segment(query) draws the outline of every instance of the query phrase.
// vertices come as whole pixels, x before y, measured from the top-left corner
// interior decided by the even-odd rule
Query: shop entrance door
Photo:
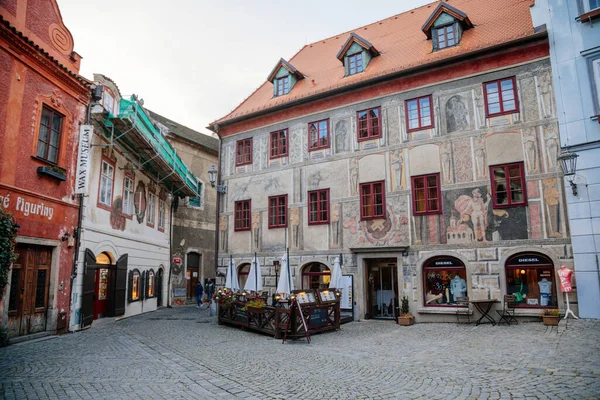
[[[93,320],[107,316],[107,311],[108,299],[110,291],[109,285],[110,279],[110,268],[97,268],[95,274],[95,290],[94,309],[94,313]]]
[[[8,336],[12,337],[46,331],[49,283],[52,255],[52,249],[47,247],[19,245],[15,248],[18,258],[13,264],[11,279],[11,285],[9,297],[8,320]]]
[[[398,309],[398,288],[396,259],[374,259],[366,261],[367,293],[367,318],[384,319],[393,319],[397,317]]]
[[[187,257],[186,270],[186,275],[187,287],[186,291],[188,300],[195,301],[196,297],[195,293],[197,284],[198,284],[199,280],[200,254],[196,253],[188,253]]]

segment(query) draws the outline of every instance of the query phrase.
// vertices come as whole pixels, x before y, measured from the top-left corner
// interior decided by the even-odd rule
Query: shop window
[[[358,130],[358,136],[357,140],[360,141],[369,140],[382,137],[381,136],[380,107],[370,109],[357,112]]]
[[[155,214],[156,200],[156,196],[153,192],[149,192],[147,210],[147,214],[146,221],[148,226],[153,227],[154,227],[155,223]]]
[[[411,132],[413,131],[431,128],[434,127],[432,107],[432,95],[422,97],[408,100],[405,103],[406,111],[407,131]]]
[[[58,163],[59,150],[63,121],[64,117],[51,108],[44,106],[42,109],[42,113],[40,122],[37,151],[37,157],[54,164]]]
[[[8,309],[9,313],[12,312],[16,312],[18,309],[19,294],[20,290],[19,289],[21,274],[20,275],[21,269],[19,268],[15,268],[13,264],[11,279],[9,297],[9,305]]]
[[[278,196],[273,196],[268,199],[269,204],[268,215],[269,225],[268,223],[269,228],[276,228],[287,227],[287,195],[280,195]]]
[[[493,204],[494,208],[501,208],[519,206],[523,206],[527,204],[526,191],[523,163],[518,163],[508,164],[489,167],[490,171],[492,190]]]
[[[238,269],[238,281],[241,289],[242,288],[243,288],[248,278],[250,268],[250,264],[242,264]]]
[[[277,96],[281,96],[289,93],[290,89],[290,79],[289,75],[279,78],[278,77],[275,81],[275,95]]]
[[[347,56],[348,70],[348,75],[352,75],[364,71],[363,64],[362,52],[361,52],[353,54]]]
[[[385,186],[383,181],[378,182],[360,183],[360,198],[361,220],[372,219],[385,218]]]
[[[466,272],[465,266],[458,258],[443,256],[429,259],[424,263],[423,272],[424,306],[448,306],[457,307],[457,299],[461,297],[469,297],[468,290]]]
[[[35,309],[41,308],[45,308],[47,296],[46,297],[47,285],[47,277],[48,279],[47,269],[43,269],[39,268],[37,271],[37,276],[35,300]]]
[[[234,231],[243,231],[250,230],[251,200],[243,200],[239,201],[236,201],[234,205],[235,213],[235,220]]]
[[[270,158],[273,159],[286,156],[288,155],[288,143],[287,138],[288,130],[284,129],[279,131],[271,132],[270,137]]]
[[[416,215],[437,214],[441,213],[441,199],[439,174],[435,174],[413,177],[412,176],[413,214]]]
[[[141,287],[141,276],[139,270],[136,269],[129,272],[129,280],[128,284],[129,290],[129,302],[139,301],[141,297],[140,291]]]
[[[166,204],[164,199],[160,198],[159,200],[158,217],[158,230],[162,232],[164,232],[166,216]]]
[[[309,146],[309,151],[314,150],[325,148],[329,148],[329,119],[308,123],[308,128],[309,136],[308,140]]]
[[[236,166],[241,166],[245,165],[252,164],[252,138],[246,138],[248,139],[243,139],[236,142]]]
[[[317,262],[309,264],[303,268],[302,273],[302,290],[323,289],[328,288],[329,286],[331,275],[330,269],[326,265]]]
[[[155,297],[155,274],[153,270],[152,269],[147,272],[147,280],[146,284],[147,290],[147,298],[151,298]]]
[[[325,189],[321,190],[312,191],[308,192],[309,206],[309,218],[308,222],[313,225],[320,224],[325,224],[329,222],[329,189]]]
[[[112,203],[113,192],[114,178],[114,165],[105,160],[102,160],[101,167],[101,175],[99,193],[99,197],[98,201],[100,205],[107,207],[111,207]]]
[[[515,295],[518,308],[542,308],[546,307],[557,308],[558,304],[554,266],[551,260],[547,257],[541,254],[535,253],[522,253],[511,257],[506,264],[506,272],[507,294]]]
[[[485,83],[484,84],[484,96],[486,108],[486,116],[490,117],[514,113],[518,112],[519,107],[516,89],[516,81],[515,77],[513,77]]]
[[[124,180],[123,195],[123,213],[128,216],[131,216],[133,213],[133,208],[134,186],[134,181],[130,176],[125,176]]]

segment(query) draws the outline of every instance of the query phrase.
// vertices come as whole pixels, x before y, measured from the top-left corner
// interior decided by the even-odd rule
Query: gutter
[[[440,68],[449,65],[464,61],[472,60],[476,57],[480,57],[488,53],[520,45],[538,42],[548,38],[548,32],[545,30],[526,37],[503,43],[482,49],[421,65],[411,68],[405,69],[344,86],[303,98],[228,120],[213,122],[206,128],[218,134],[217,130],[221,127],[230,125],[264,115],[265,115],[315,101],[335,96],[340,94],[385,82],[402,77],[413,75],[428,70]]]
[[[220,229],[219,225],[220,213],[220,200],[221,194],[217,189],[216,198],[216,211],[215,250],[215,270],[214,268],[215,276],[215,285],[218,271],[218,259],[219,243]],[[221,137],[218,131],[219,130],[218,125],[215,127],[217,136],[219,136],[219,141],[217,165],[217,186],[221,181],[221,169],[222,143]]]

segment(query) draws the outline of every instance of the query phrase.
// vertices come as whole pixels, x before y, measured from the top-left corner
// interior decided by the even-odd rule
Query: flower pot
[[[404,315],[398,317],[398,324],[404,326],[409,326],[414,324],[414,316],[410,315]]]
[[[36,171],[40,174],[49,176],[58,180],[62,182],[62,181],[66,181],[66,176],[64,172],[59,169],[45,166],[39,166]]]
[[[559,316],[552,316],[546,315],[544,316],[543,317],[543,321],[544,325],[555,326],[557,326],[559,322]]]
[[[250,313],[262,313],[264,309],[265,308],[259,307],[250,307],[250,306],[246,308],[246,311]]]

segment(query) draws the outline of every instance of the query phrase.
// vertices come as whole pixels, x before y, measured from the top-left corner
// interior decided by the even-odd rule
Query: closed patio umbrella
[[[284,254],[281,260],[282,262],[280,271],[281,271],[280,277],[276,291],[277,293],[282,294],[286,294],[290,295],[293,290],[294,290],[294,286],[289,265],[287,254]]]
[[[234,259],[230,256],[229,266],[228,264],[226,279],[225,288],[229,289],[233,292],[239,291],[240,287],[237,274],[236,271]]]
[[[252,261],[251,265],[244,288],[245,291],[251,291],[258,292],[262,290],[263,288],[261,272],[261,269],[256,252]]]
[[[329,285],[329,289],[337,289],[341,290],[343,287],[343,282],[342,271],[340,263],[340,258],[336,257],[334,261],[333,268],[331,272],[331,277]]]

